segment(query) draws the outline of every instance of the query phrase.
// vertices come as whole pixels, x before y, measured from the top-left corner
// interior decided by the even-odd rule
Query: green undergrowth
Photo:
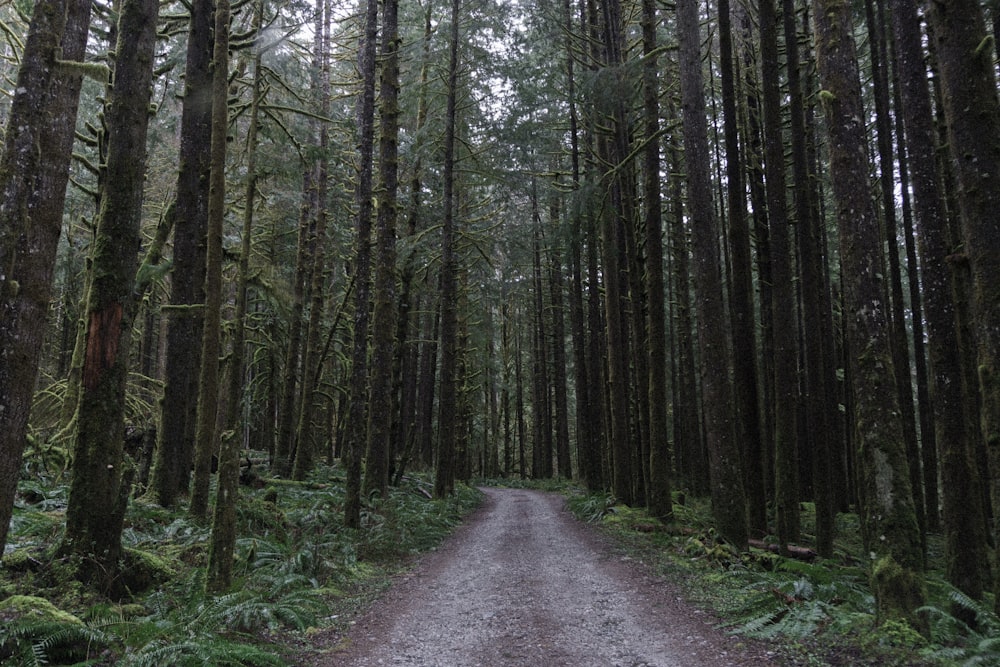
[[[928,551],[930,567],[927,574],[928,604],[921,611],[929,621],[932,633],[926,638],[905,623],[893,620],[876,625],[875,608],[854,514],[838,516],[838,540],[833,558],[792,559],[760,548],[741,552],[722,541],[713,530],[708,500],[686,497],[683,504],[675,501],[673,522],[666,525],[650,517],[644,510],[620,505],[609,494],[588,494],[576,489],[567,489],[567,506],[580,519],[598,525],[628,557],[641,561],[663,579],[679,583],[688,599],[711,610],[719,619],[720,628],[749,639],[768,642],[788,664],[803,665],[941,666],[1000,665],[1000,621],[992,611],[992,600],[972,601],[943,581],[943,544],[940,536],[931,536]],[[813,506],[802,504],[803,547],[813,546],[807,536],[814,534]]]
[[[447,501],[430,498],[431,478],[417,473],[408,476],[384,498],[371,497],[364,503],[361,530],[343,528],[344,476],[340,468],[320,468],[305,483],[264,478],[260,488],[241,488],[232,593],[210,597],[203,592],[210,526],[191,519],[183,508],[168,510],[139,498],[131,502],[123,535],[123,573],[130,596],[122,600],[105,600],[73,579],[74,565],[53,555],[61,538],[66,502],[65,482],[29,481],[19,487],[7,552],[0,568],[0,665],[120,665],[124,666],[249,665],[294,665],[289,658],[310,635],[343,621],[385,586],[390,576],[416,555],[438,545],[481,500],[481,492],[462,484]]]

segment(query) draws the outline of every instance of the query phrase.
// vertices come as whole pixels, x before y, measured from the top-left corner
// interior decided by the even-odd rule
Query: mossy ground
[[[712,526],[708,500],[687,496],[684,505],[675,504],[674,522],[667,526],[651,518],[644,510],[620,506],[606,495],[589,495],[571,487],[566,489],[570,508],[581,518],[597,524],[624,554],[647,565],[656,575],[682,585],[688,599],[713,612],[723,626],[738,634],[773,643],[775,652],[794,665],[946,666],[963,664],[970,659],[982,660],[975,664],[1000,664],[1000,646],[986,640],[1000,623],[991,612],[992,600],[974,601],[963,598],[944,582],[943,537],[936,534],[929,537],[927,585],[929,603],[920,617],[932,620],[918,630],[899,618],[879,621],[870,587],[874,565],[864,557],[857,515],[839,513],[834,558],[808,562],[786,559],[772,552],[754,548],[740,553],[719,539]],[[815,531],[815,513],[811,503],[802,503],[803,547],[811,547]],[[979,618],[979,628],[966,627],[948,612],[957,602]]]
[[[343,529],[343,469],[323,467],[303,483],[267,478],[256,488],[241,488],[233,593],[212,598],[203,592],[210,526],[190,519],[184,506],[168,510],[139,498],[131,502],[125,525],[121,574],[129,594],[124,600],[107,600],[74,579],[74,563],[56,556],[66,502],[65,488],[61,483],[25,482],[17,499],[8,550],[0,569],[0,615],[0,663],[18,665],[40,649],[50,665],[73,664],[86,659],[92,665],[227,664],[291,664],[286,658],[309,642],[310,636],[342,624],[389,584],[390,577],[419,553],[435,546],[482,500],[479,491],[461,484],[452,498],[442,501],[429,499],[424,492],[432,480],[419,472],[409,476],[384,499],[365,502],[362,530]]]

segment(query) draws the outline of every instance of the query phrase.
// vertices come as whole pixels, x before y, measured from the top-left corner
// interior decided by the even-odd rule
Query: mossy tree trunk
[[[835,524],[833,447],[839,440],[833,436],[834,421],[830,416],[836,409],[836,401],[827,391],[827,377],[835,372],[824,353],[824,344],[832,344],[832,327],[825,327],[826,320],[832,317],[829,298],[824,283],[824,276],[827,270],[822,243],[823,230],[817,214],[813,167],[809,158],[807,141],[812,132],[807,123],[794,0],[782,0],[782,17],[787,62],[793,186],[801,300],[802,351],[805,394],[801,418],[809,427],[808,441],[800,444],[810,448],[813,453],[812,480],[816,514],[816,550],[824,557],[832,556]]]
[[[106,104],[107,135],[106,182],[115,184],[103,195],[92,253],[92,278],[86,307],[87,339],[82,373],[74,454],[63,551],[80,557],[79,576],[111,591],[119,565],[120,541],[130,477],[125,474],[123,451],[125,401],[133,322],[137,306],[134,289],[140,239],[146,148],[158,8],[157,0],[126,0],[121,8],[115,52],[113,81]]]
[[[314,190],[311,194],[312,206],[312,231],[311,284],[309,289],[310,305],[304,348],[301,400],[296,418],[292,472],[293,479],[302,481],[313,468],[318,448],[313,430],[313,421],[322,371],[322,357],[321,332],[328,274],[326,254],[328,214],[327,201],[329,178],[329,128],[325,120],[315,120],[315,156],[312,167]],[[313,94],[317,103],[319,115],[323,118],[329,117],[330,100],[329,11],[326,1],[317,4],[314,29]]]
[[[829,137],[831,179],[836,208],[844,290],[845,320],[852,361],[850,371],[854,401],[855,438],[862,506],[862,531],[866,549],[872,556],[872,582],[880,620],[902,618],[921,627],[915,611],[924,601],[921,541],[910,486],[906,449],[899,413],[890,342],[887,307],[883,300],[879,228],[870,193],[868,153],[850,5],[846,0],[818,0],[813,4],[818,64]]]
[[[659,80],[656,54],[658,17],[654,0],[643,0],[642,11],[643,52],[646,59],[643,71],[644,133],[647,144],[643,155],[645,214],[645,278],[648,295],[647,340],[649,355],[648,384],[650,415],[649,472],[650,482],[647,492],[647,504],[651,513],[665,522],[673,517],[670,476],[672,472],[668,421],[667,344],[662,236],[663,228],[660,186],[660,170]]]
[[[456,474],[456,457],[460,435],[459,395],[458,280],[459,270],[455,214],[457,208],[455,164],[456,160],[457,110],[461,0],[452,0],[451,8],[444,136],[443,141],[443,216],[441,242],[440,297],[440,382],[438,412],[438,446],[435,473],[434,496],[442,498],[453,493]]]
[[[734,386],[737,411],[737,432],[746,460],[746,489],[748,500],[748,518],[751,531],[760,534],[767,533],[767,500],[759,397],[758,342],[755,313],[756,309],[753,281],[753,264],[746,198],[745,166],[741,152],[736,94],[736,63],[734,58],[730,0],[719,0],[718,5],[719,57],[726,163],[726,179],[728,238],[732,277],[730,311],[734,357]]]
[[[213,5],[211,0],[193,0],[191,4],[181,120],[179,166],[174,214],[173,259],[170,304],[162,308],[168,319],[165,359],[165,380],[151,490],[161,506],[172,506],[179,495],[188,494],[194,451],[198,386],[202,332],[202,306],[204,302],[205,242],[210,161],[212,28]]]
[[[964,240],[963,253],[952,261],[968,264],[972,278],[972,306],[978,355],[978,378],[981,401],[982,436],[989,454],[995,520],[1000,524],[1000,375],[1000,265],[1000,238],[996,216],[1000,206],[1000,111],[991,44],[987,34],[981,4],[972,0],[959,0],[947,3],[932,2],[928,17],[933,28],[934,46],[940,69],[943,106],[947,122],[950,153],[957,168],[958,194]],[[1000,592],[1000,577],[995,577],[996,589]],[[1000,609],[999,594],[996,605]]]
[[[384,498],[388,492],[389,473],[392,456],[392,426],[398,417],[394,408],[394,361],[397,342],[396,261],[396,227],[398,215],[397,196],[398,192],[399,70],[398,0],[386,0],[383,4],[383,18],[381,48],[380,114],[381,118],[378,197],[379,205],[376,221],[375,296],[373,319],[373,339],[371,397],[368,427],[367,458],[365,494],[374,492]]]
[[[78,71],[54,67],[57,48],[64,60],[81,61],[84,56],[89,27],[91,0],[43,0],[36,2],[17,75],[16,90],[9,109],[0,166],[0,553],[6,542],[20,470],[28,422],[50,299],[57,246],[62,227],[66,191],[82,75]]]
[[[208,216],[208,230],[206,250],[205,301],[199,382],[194,476],[190,509],[192,516],[202,518],[207,517],[212,457],[218,453],[217,421],[219,406],[219,372],[221,352],[222,268],[224,220],[226,211],[225,198],[226,191],[225,172],[227,149],[228,115],[229,23],[230,8],[228,0],[216,0],[212,69],[213,73]],[[224,498],[227,491],[221,484],[223,474],[220,466],[220,484],[218,491],[225,503],[235,503],[235,499]],[[211,591],[216,576],[210,568],[207,584]]]
[[[719,226],[713,209],[709,167],[709,154],[701,63],[698,6],[697,0],[682,0],[677,3],[677,27],[679,47],[682,118],[687,176],[689,209],[692,231],[695,287],[702,396],[704,405],[706,438],[710,467],[713,514],[720,536],[738,548],[746,548],[748,539],[748,518],[744,485],[744,472],[735,432],[729,348],[727,344],[718,240]]]
[[[798,393],[798,352],[796,343],[797,329],[794,312],[795,299],[790,251],[791,247],[786,184],[785,144],[783,140],[778,45],[778,20],[774,0],[759,0],[762,73],[762,94],[765,182],[769,230],[772,297],[770,303],[773,327],[774,354],[772,371],[773,391],[775,488],[774,499],[778,539],[782,549],[798,540],[800,530],[797,432],[796,428]]]
[[[930,364],[937,438],[941,451],[944,521],[948,581],[974,599],[981,598],[988,579],[986,534],[981,491],[973,462],[973,443],[966,425],[968,420],[966,406],[976,398],[966,396],[962,379],[962,364],[954,301],[954,277],[948,259],[956,250],[949,241],[944,194],[935,166],[936,137],[934,133],[932,109],[921,41],[920,21],[915,0],[893,0],[891,5],[893,29],[899,57],[897,62],[903,106],[902,113],[913,178],[913,191],[918,225]]]
[[[368,0],[366,4],[363,35],[359,55],[359,70],[361,77],[361,90],[357,101],[356,114],[358,136],[357,177],[355,184],[356,228],[354,270],[356,275],[353,338],[351,357],[350,398],[347,443],[344,451],[347,473],[345,507],[345,526],[352,528],[360,527],[362,460],[367,440],[367,415],[369,392],[369,362],[368,358],[371,292],[371,241],[373,221],[374,139],[374,123],[376,76],[376,53],[378,30],[378,0]]]
[[[236,290],[236,309],[233,328],[226,422],[226,428],[222,435],[218,472],[218,486],[214,509],[206,587],[209,593],[223,593],[231,587],[233,558],[236,539],[236,510],[239,493],[239,454],[241,447],[242,412],[240,408],[243,383],[245,351],[248,282],[254,207],[257,185],[257,143],[262,90],[262,77],[261,48],[256,44],[253,59],[253,75],[247,137],[247,172],[242,234]],[[217,129],[226,130],[228,125],[228,109],[224,97],[213,100],[213,140]],[[258,0],[254,9],[253,28],[258,41],[263,21],[265,0]],[[221,26],[223,32],[227,32],[230,8],[219,3],[216,10],[217,34],[221,32],[219,22],[224,18],[226,23]],[[214,60],[217,64],[220,58],[228,62],[228,53],[218,53],[223,44],[218,39]],[[228,34],[222,35],[228,52]],[[220,69],[226,73],[228,67]]]

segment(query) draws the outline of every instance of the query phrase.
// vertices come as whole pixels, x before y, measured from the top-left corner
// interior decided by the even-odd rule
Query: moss
[[[172,562],[164,557],[150,552],[132,548],[125,548],[123,554],[123,561],[122,576],[124,586],[133,594],[147,590],[160,583],[166,581],[175,576],[177,571]]]
[[[14,595],[0,602],[0,617],[8,620],[16,618],[31,617],[41,621],[52,621],[64,623],[84,624],[81,620],[74,615],[60,609],[44,598],[25,595]]]
[[[3,557],[2,561],[4,569],[13,572],[24,572],[36,569],[37,561],[32,555],[31,551],[26,549],[18,549]]]
[[[872,587],[876,598],[878,622],[883,625],[890,621],[906,623],[925,636],[930,632],[926,619],[920,617],[915,611],[925,604],[926,595],[921,574],[913,570],[904,568],[891,556],[887,555],[877,560],[872,570]]]

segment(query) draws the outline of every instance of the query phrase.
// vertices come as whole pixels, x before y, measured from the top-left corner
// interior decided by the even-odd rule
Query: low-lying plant
[[[11,549],[0,568],[0,665],[121,665],[127,667],[171,665],[286,665],[284,641],[330,622],[332,607],[344,607],[341,598],[373,585],[411,556],[437,545],[481,499],[481,492],[460,484],[452,498],[437,501],[428,497],[429,478],[411,474],[385,498],[366,501],[362,530],[343,528],[343,477],[337,468],[321,468],[306,482],[271,479],[262,488],[242,490],[238,510],[239,536],[236,547],[233,592],[215,596],[205,594],[204,579],[210,528],[189,518],[182,509],[165,509],[138,498],[131,503],[121,541],[135,569],[149,570],[134,583],[132,599],[112,604],[73,580],[70,567],[52,556],[61,534],[66,495],[64,483],[27,482],[22,485],[12,524]]]

